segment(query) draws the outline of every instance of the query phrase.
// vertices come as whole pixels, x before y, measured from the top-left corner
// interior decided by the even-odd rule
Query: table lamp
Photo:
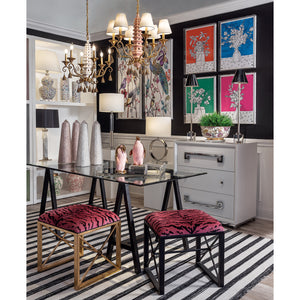
[[[146,135],[149,136],[155,136],[156,138],[150,143],[149,148],[149,152],[152,158],[157,162],[161,161],[166,157],[168,152],[168,148],[167,144],[164,139],[161,138],[163,137],[170,136],[171,134],[171,117],[147,117],[146,120]],[[153,147],[155,143],[160,143],[164,146],[164,151],[162,155],[155,154],[153,150]]]
[[[238,130],[236,134],[234,135],[234,139],[236,139],[236,142],[239,143],[243,143],[244,136],[241,134],[240,129],[240,110],[241,92],[241,84],[247,84],[248,82],[245,72],[241,69],[240,69],[236,71],[234,77],[232,81],[232,84],[238,84],[238,111],[237,115],[238,125]]]
[[[49,72],[56,73],[60,73],[60,69],[58,59],[56,53],[52,51],[44,50],[38,50],[36,54],[36,70],[39,71],[44,71],[46,72],[44,77],[41,79],[42,87],[39,88],[40,95],[43,100],[52,100],[54,97],[56,93],[56,89],[52,86],[54,81],[51,77],[50,78]]]
[[[110,114],[110,150],[114,149],[113,133],[114,129],[114,117],[113,113],[124,112],[124,96],[123,94],[115,93],[102,93],[101,95],[100,93],[99,104],[99,111],[102,112],[109,112]]]
[[[187,136],[188,140],[193,141],[196,139],[196,133],[192,131],[193,121],[193,97],[192,93],[193,91],[193,87],[198,87],[198,82],[196,77],[195,74],[189,74],[187,77],[186,83],[186,87],[191,87],[191,93],[190,91],[191,99],[190,101],[191,103],[190,123],[190,130],[187,134]]]
[[[43,158],[39,161],[45,161],[52,160],[48,158],[48,128],[59,128],[59,125],[58,110],[48,109],[36,109],[36,128],[42,128],[43,151]]]

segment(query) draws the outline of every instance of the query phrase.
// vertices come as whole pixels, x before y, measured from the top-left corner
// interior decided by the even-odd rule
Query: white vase
[[[79,135],[78,146],[76,162],[76,166],[80,166],[82,167],[86,166],[90,166],[90,155],[89,148],[88,129],[88,125],[86,121],[83,121],[80,126],[80,131]]]
[[[98,121],[95,121],[93,124],[92,131],[91,140],[90,157],[92,166],[93,165],[98,165],[103,163],[102,147],[101,132],[101,127]]]

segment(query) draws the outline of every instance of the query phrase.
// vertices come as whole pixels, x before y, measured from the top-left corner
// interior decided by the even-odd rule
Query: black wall
[[[256,68],[249,69],[245,69],[246,72],[256,72],[256,125],[242,124],[240,129],[246,138],[269,139],[273,139],[273,3],[269,3],[263,5],[227,13],[181,23],[171,25],[172,33],[168,38],[173,38],[173,108],[172,135],[185,135],[189,130],[189,125],[184,123],[184,86],[183,82],[184,78],[184,29],[196,26],[208,24],[230,19],[237,18],[254,14],[257,15]],[[145,133],[145,120],[121,120],[115,119],[115,132],[126,133]],[[114,68],[115,73],[113,77],[113,82],[98,85],[99,93],[110,92],[117,92],[117,77],[116,68]],[[108,114],[102,113],[98,113],[98,120],[103,131],[109,131],[109,118]],[[219,71],[217,68],[217,72],[198,74],[200,76],[231,74],[235,71]],[[98,50],[100,46],[103,50],[109,46],[108,40],[95,42]],[[200,127],[194,124],[193,130],[197,132],[197,136],[201,135]],[[217,57],[219,57],[219,38],[217,29]],[[231,130],[231,135],[237,131],[236,124]],[[219,94],[219,86],[217,86],[217,99]],[[217,108],[220,106],[217,101]]]
[[[167,37],[173,39],[173,108],[172,135],[185,135],[189,130],[189,125],[184,123],[183,116],[184,106],[183,108],[184,91],[183,87],[184,73],[184,29],[196,26],[203,25],[246,16],[254,14],[257,16],[256,64],[256,68],[249,69],[245,69],[246,71],[256,72],[256,125],[241,124],[241,131],[246,138],[269,139],[273,139],[273,3],[269,3],[262,5],[253,7],[232,12],[217,15],[172,25],[172,35]],[[134,133],[145,134],[145,120],[121,120],[115,119],[115,132],[126,133]],[[116,66],[113,65],[114,70],[112,83],[107,80],[105,84],[98,83],[98,89],[100,93],[111,92],[117,92],[117,73]],[[63,37],[35,31],[29,29],[26,33],[52,39],[84,45],[84,42]],[[100,122],[102,131],[109,132],[109,114],[98,112],[98,121]],[[100,48],[105,52],[109,45],[108,39],[101,41],[95,42],[98,54]],[[224,71],[220,72],[215,72],[198,74],[202,76],[217,75],[232,73],[234,71]],[[201,135],[200,127],[194,124],[193,130],[197,132],[197,136]],[[217,57],[219,57],[219,46],[218,29],[217,32]],[[235,125],[231,130],[231,136],[237,130]],[[219,88],[217,85],[217,99],[219,94]]]

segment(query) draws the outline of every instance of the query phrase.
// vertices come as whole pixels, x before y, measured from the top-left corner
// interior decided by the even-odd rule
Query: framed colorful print
[[[216,24],[207,25],[185,29],[185,74],[199,73],[206,72],[211,72],[216,71]]]
[[[256,67],[256,15],[220,22],[220,70],[228,70],[244,68],[251,68]]]
[[[240,124],[256,124],[256,73],[246,73],[248,84],[241,84],[241,96],[240,107]],[[233,123],[237,123],[237,119],[238,93],[238,84],[232,84],[232,80],[234,76],[233,74],[231,75],[226,75],[220,76],[220,113],[232,117]]]
[[[128,59],[122,58],[118,58],[117,62],[118,64],[118,93],[124,94],[124,113],[118,113],[118,119],[142,119],[142,77],[135,68],[127,65]]]
[[[173,97],[172,93],[173,89],[172,82],[172,50],[173,40],[171,39],[166,42],[166,50],[161,50],[156,58],[151,59],[150,63],[148,67],[146,67],[146,72],[144,76],[145,117],[160,116],[164,116],[173,117]]]
[[[198,87],[186,87],[184,81],[185,97],[185,110],[184,123],[190,123],[191,119],[191,111],[192,113],[192,123],[198,123],[203,115],[215,112],[216,110],[216,76],[210,77],[201,77],[197,78],[198,83]]]

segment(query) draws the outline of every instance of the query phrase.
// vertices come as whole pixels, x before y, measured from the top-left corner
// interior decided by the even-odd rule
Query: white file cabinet
[[[181,180],[179,180],[181,194],[184,209],[200,209],[213,216],[224,224],[230,225],[234,227],[256,217],[257,173],[257,143],[251,143],[245,144],[223,143],[177,141],[174,146],[174,160],[175,170],[192,171],[204,171],[208,174]]]

